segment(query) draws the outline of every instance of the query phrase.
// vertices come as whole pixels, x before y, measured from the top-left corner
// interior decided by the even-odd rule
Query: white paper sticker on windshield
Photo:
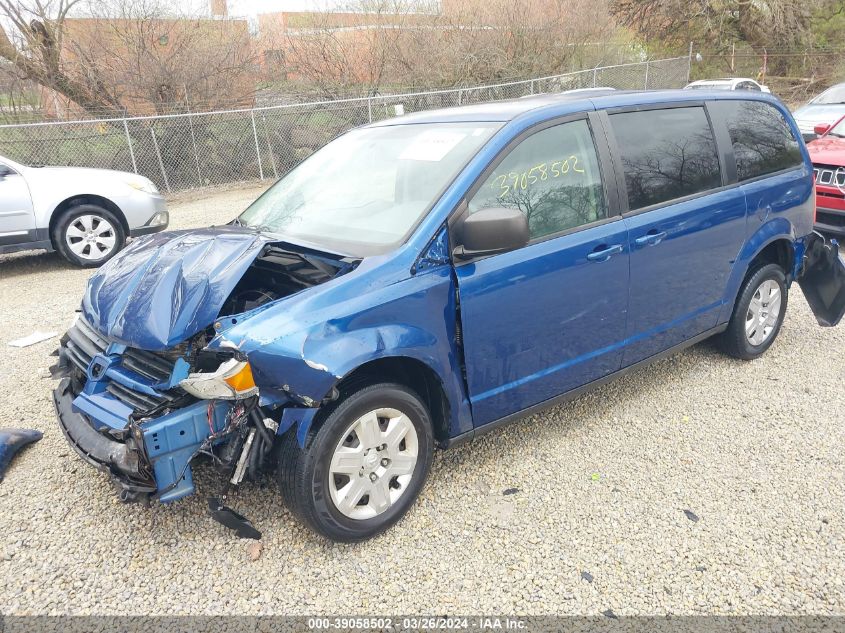
[[[443,130],[432,130],[421,133],[399,156],[399,160],[439,161],[444,157],[460,142],[466,137],[465,133]]]

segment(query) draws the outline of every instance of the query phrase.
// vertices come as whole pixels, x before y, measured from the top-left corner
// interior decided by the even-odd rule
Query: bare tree
[[[67,31],[73,34],[73,42],[68,47],[68,58],[76,60],[80,67],[105,79],[118,94],[121,102],[131,109],[143,109],[145,105],[153,107],[157,114],[190,109],[211,109],[247,105],[255,91],[258,60],[252,48],[247,23],[243,20],[211,20],[173,11],[162,0],[113,0],[104,6],[103,2],[89,3],[89,19],[70,22]]]
[[[386,76],[391,64],[391,58],[395,53],[395,43],[407,29],[413,28],[420,18],[404,0],[361,0],[357,3],[309,13],[293,14],[298,19],[285,25],[277,24],[271,32],[262,34],[264,47],[282,51],[282,66],[286,76],[312,86],[323,96],[330,97],[373,94],[383,82],[393,79]]]
[[[572,69],[573,61],[589,47],[600,54],[617,35],[617,27],[610,18],[605,0],[469,0],[465,2],[453,2],[451,10],[443,13],[439,20],[440,28],[427,32],[420,32],[415,46],[407,51],[405,57],[408,67],[417,59],[431,60],[424,64],[417,63],[416,70],[423,81],[440,79],[440,85],[470,85],[474,83],[556,74]]]
[[[38,107],[40,102],[37,84],[23,77],[17,68],[6,60],[0,60],[0,116],[15,121],[31,116]]]
[[[81,0],[34,0],[32,7],[13,0],[0,0],[0,57],[12,63],[22,76],[66,96],[85,109],[100,112],[120,113],[123,109],[108,87],[95,76],[79,77],[68,68],[61,57],[64,37],[63,26],[69,12]]]
[[[125,113],[161,113],[193,107],[201,108],[244,103],[254,93],[257,61],[252,53],[246,21],[200,19],[194,16],[174,13],[167,3],[157,0],[0,0],[0,57],[11,63],[21,77],[34,81],[86,111],[99,116],[119,116]]]
[[[591,45],[600,55],[608,40],[617,36],[618,30],[610,18],[606,0],[445,0],[441,3],[400,0],[356,0],[342,15],[335,10],[312,14],[306,23],[284,29],[275,45],[284,51],[286,69],[289,75],[319,85],[326,94],[348,92],[356,87],[370,93],[383,86],[440,87],[475,84],[486,81],[562,72]]]
[[[757,51],[799,50],[811,43],[814,12],[832,10],[841,0],[693,0],[613,0],[612,11],[624,25],[633,29],[649,43],[684,50],[691,40],[718,52],[723,52],[737,42],[744,42]]]

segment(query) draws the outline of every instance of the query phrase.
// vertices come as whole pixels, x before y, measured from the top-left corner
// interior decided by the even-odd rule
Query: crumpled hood
[[[213,323],[227,298],[252,262],[261,254],[263,246],[274,240],[267,236],[233,226],[153,234],[135,242],[102,267],[90,278],[82,303],[83,316],[96,330],[130,346],[154,351],[167,349],[204,329]]]

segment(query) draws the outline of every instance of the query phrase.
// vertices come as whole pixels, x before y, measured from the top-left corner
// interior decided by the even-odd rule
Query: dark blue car
[[[419,113],[358,128],[342,135],[301,163],[227,226],[156,234],[135,241],[91,277],[77,321],[62,340],[54,400],[65,437],[86,460],[111,474],[124,501],[173,501],[194,492],[191,465],[202,456],[220,471],[221,488],[208,499],[212,515],[244,536],[259,536],[252,524],[220,501],[230,485],[273,476],[289,506],[310,526],[331,539],[350,542],[371,537],[401,519],[425,482],[435,446],[445,447],[576,395],[636,367],[718,334],[725,352],[740,359],[756,359],[773,344],[784,317],[790,285],[798,280],[821,325],[836,325],[845,310],[845,271],[834,244],[813,233],[813,170],[797,127],[785,107],[772,96],[715,92],[617,92],[597,90]]]

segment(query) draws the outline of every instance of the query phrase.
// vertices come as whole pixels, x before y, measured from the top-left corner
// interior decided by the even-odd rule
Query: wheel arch
[[[748,264],[745,275],[746,276],[753,270],[762,265],[770,263],[777,264],[782,268],[784,273],[789,279],[792,274],[794,269],[794,262],[795,248],[791,240],[784,237],[780,237],[771,240],[762,248],[757,253]]]
[[[55,207],[50,217],[49,226],[49,235],[54,248],[56,248],[54,237],[54,233],[58,220],[63,213],[69,209],[85,204],[90,204],[99,206],[111,212],[120,222],[125,234],[129,235],[129,227],[128,222],[123,212],[118,205],[111,200],[102,196],[94,194],[80,194],[66,198]]]
[[[386,356],[370,360],[354,368],[337,381],[330,393],[334,395],[336,401],[345,394],[375,384],[387,382],[399,384],[411,390],[421,398],[431,416],[435,441],[441,445],[447,441],[449,437],[452,414],[450,401],[442,379],[432,367],[419,359],[409,356]],[[301,422],[297,434],[301,446],[305,445],[308,436],[312,430],[316,431],[333,407],[330,401],[320,409],[315,416]]]
[[[783,218],[777,218],[761,226],[745,243],[739,253],[726,289],[725,301],[719,319],[719,323],[726,323],[730,318],[743,282],[751,271],[763,264],[774,263],[782,267],[787,278],[787,285],[790,284],[797,268],[795,240],[792,223]]]

